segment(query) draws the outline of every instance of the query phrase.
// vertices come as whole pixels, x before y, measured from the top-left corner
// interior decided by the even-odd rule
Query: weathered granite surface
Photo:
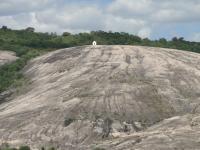
[[[27,144],[33,148],[38,149],[44,146],[54,146],[61,150],[70,149],[95,149],[96,147],[117,150],[195,150],[200,149],[200,56],[199,54],[176,50],[136,46],[84,46],[59,50],[46,54],[35,59],[28,64],[24,69],[24,73],[30,80],[28,85],[14,98],[10,101],[0,105],[0,143],[8,142],[13,145]]]

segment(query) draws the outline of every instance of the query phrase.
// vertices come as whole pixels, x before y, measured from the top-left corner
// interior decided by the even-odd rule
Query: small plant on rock
[[[31,150],[29,146],[22,146],[18,149],[21,150]]]

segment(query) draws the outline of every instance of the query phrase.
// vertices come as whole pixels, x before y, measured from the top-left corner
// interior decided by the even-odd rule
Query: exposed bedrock
[[[42,146],[54,146],[60,149],[92,149],[96,147],[101,147],[107,149],[115,149],[120,150],[124,149],[151,150],[165,150],[177,148],[181,150],[183,146],[189,149],[200,147],[200,130],[199,126],[200,98],[200,54],[169,49],[144,47],[138,46],[84,46],[59,50],[47,54],[37,58],[30,62],[24,69],[24,74],[30,79],[29,84],[25,87],[21,93],[10,101],[0,105],[0,143],[7,142],[14,145],[27,144],[36,149]]]

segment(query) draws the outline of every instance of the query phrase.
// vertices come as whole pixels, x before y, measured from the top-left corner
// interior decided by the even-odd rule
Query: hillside
[[[83,46],[63,49],[48,53],[36,58],[28,63],[23,70],[24,74],[30,81],[16,94],[11,97],[9,101],[0,105],[0,143],[7,142],[15,146],[26,144],[34,148],[40,148],[43,146],[53,146],[59,149],[95,149],[95,147],[110,149],[122,150],[126,149],[151,150],[163,150],[186,149],[190,150],[198,149],[200,145],[199,141],[200,129],[199,103],[200,97],[200,55],[195,53],[170,49],[136,46]]]
[[[76,46],[90,45],[94,39],[100,45],[137,45],[144,46],[161,47],[170,48],[200,53],[200,42],[192,42],[184,40],[184,38],[180,37],[174,37],[170,40],[163,38],[156,40],[151,40],[147,38],[143,39],[138,36],[122,32],[112,32],[96,31],[92,31],[89,33],[85,33],[73,34],[66,32],[63,33],[63,35],[58,35],[55,33],[42,33],[34,32],[34,29],[30,31],[26,29],[20,30],[14,30],[3,27],[0,30],[0,49],[3,50],[14,51],[19,59],[15,62],[11,63],[11,64],[0,67],[0,93],[4,92],[14,87],[15,88],[23,84],[25,78],[22,73],[21,75],[21,71],[29,60],[38,56],[54,50],[62,48],[66,48]]]

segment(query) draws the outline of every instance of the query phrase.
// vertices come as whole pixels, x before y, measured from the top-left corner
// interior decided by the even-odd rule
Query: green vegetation
[[[30,150],[30,147],[28,146],[22,146],[18,149],[21,150]]]
[[[28,146],[24,145],[25,146],[20,146],[19,148],[15,148],[11,147],[8,143],[2,143],[4,144],[0,145],[0,150],[30,150],[32,149]],[[46,147],[41,147],[41,150],[57,150],[53,147],[45,148]]]
[[[104,150],[106,149],[102,148],[96,147],[98,148],[94,148],[94,150]]]
[[[71,124],[71,123],[75,121],[75,119],[73,118],[65,118],[64,123],[65,128],[66,127]]]
[[[21,69],[25,66],[30,59],[35,57],[39,55],[39,52],[35,51],[37,50],[33,50],[26,53],[26,54],[21,56],[16,62],[4,65],[0,68],[0,92],[4,91],[5,90],[12,85],[14,87],[18,86],[22,84],[23,84],[24,79],[22,73],[21,74]]]
[[[20,146],[19,149],[10,147],[6,142],[5,144],[4,144],[0,146],[0,150],[31,150],[29,146]]]
[[[158,40],[142,39],[140,37],[126,33],[97,31],[93,31],[89,33],[85,33],[73,34],[66,32],[64,32],[62,36],[57,35],[54,33],[38,33],[34,32],[34,28],[29,27],[24,30],[13,30],[9,29],[4,25],[0,30],[0,50],[8,50],[16,52],[16,53],[19,58],[17,61],[10,64],[5,65],[0,68],[0,93],[6,90],[11,87],[20,86],[24,81],[23,73],[22,75],[21,71],[30,59],[34,58],[49,51],[61,48],[65,48],[75,46],[87,45],[91,45],[92,41],[96,40],[98,44],[105,45],[137,45],[159,47],[179,49],[200,53],[200,43],[196,42],[192,42],[186,41],[182,38],[175,37],[169,41],[163,38]]]

